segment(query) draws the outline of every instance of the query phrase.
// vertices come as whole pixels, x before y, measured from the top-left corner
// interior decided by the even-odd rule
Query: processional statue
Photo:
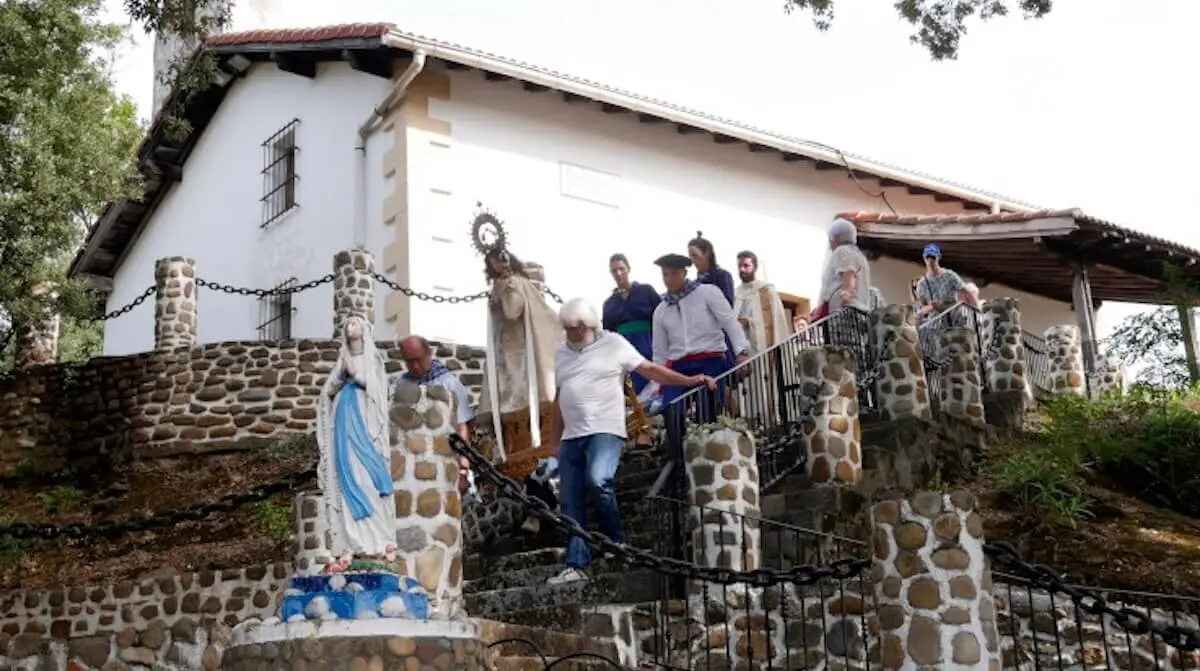
[[[492,213],[482,212],[472,222],[472,242],[484,260],[486,277],[489,283],[487,326],[487,359],[478,415],[483,426],[490,424],[494,432],[494,443],[491,458],[494,463],[505,464],[504,470],[512,477],[523,478],[531,473],[539,460],[550,455],[542,440],[550,429],[555,395],[554,360],[555,352],[563,337],[555,310],[545,302],[542,271],[536,264],[522,263],[508,248],[506,234],[500,221]]]

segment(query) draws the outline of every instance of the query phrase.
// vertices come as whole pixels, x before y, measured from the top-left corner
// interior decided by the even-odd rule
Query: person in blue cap
[[[955,271],[941,267],[940,261],[942,256],[941,248],[936,243],[928,243],[922,251],[927,273],[918,281],[916,288],[917,299],[921,309],[917,319],[922,319],[932,313],[936,314],[957,304],[959,292],[964,289],[965,283]]]

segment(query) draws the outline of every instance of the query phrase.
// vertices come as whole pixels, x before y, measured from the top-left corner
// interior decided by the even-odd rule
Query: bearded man
[[[566,339],[556,350],[555,363],[556,394],[549,443],[558,460],[562,513],[587,528],[586,500],[590,498],[596,510],[600,532],[615,542],[624,542],[624,535],[612,482],[626,441],[627,426],[624,381],[626,375],[636,372],[659,384],[687,388],[704,385],[714,389],[715,381],[706,374],[685,375],[647,360],[625,339],[618,334],[602,330],[600,316],[587,300],[577,298],[567,302],[558,314]],[[592,556],[583,539],[572,536],[568,541],[565,570],[547,581],[554,584],[586,579]]]
[[[782,301],[773,285],[756,278],[759,267],[758,255],[751,251],[742,251],[737,254],[739,275],[742,281],[735,293],[734,311],[748,338],[752,354],[758,354],[786,340],[791,334],[786,313]]]

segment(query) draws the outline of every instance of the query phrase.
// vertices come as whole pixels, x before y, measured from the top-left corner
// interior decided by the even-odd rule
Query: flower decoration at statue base
[[[293,577],[285,596],[279,618],[285,622],[317,620],[396,618],[425,620],[429,618],[429,600],[427,592],[413,579],[394,572],[383,570],[368,562],[354,562],[347,571],[313,576]]]

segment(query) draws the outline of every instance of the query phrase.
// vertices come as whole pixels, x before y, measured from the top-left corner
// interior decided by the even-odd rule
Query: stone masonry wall
[[[98,670],[117,671],[132,668],[218,669],[224,649],[232,643],[232,626],[251,618],[265,619],[277,613],[291,570],[285,563],[216,572],[208,571],[111,585],[52,590],[8,591],[0,600],[0,668]]]
[[[162,457],[229,450],[248,438],[271,438],[290,433],[307,433],[314,429],[317,395],[336,357],[339,343],[333,339],[268,342],[248,341],[218,343],[119,357],[98,358],[81,365],[46,365],[0,378],[0,479],[25,471],[53,471],[69,465],[83,470],[102,464],[116,451],[130,449],[133,456]],[[481,348],[434,343],[436,354],[471,390],[473,403],[478,401],[485,353]],[[393,379],[404,370],[399,348],[391,341],[378,343]]]

